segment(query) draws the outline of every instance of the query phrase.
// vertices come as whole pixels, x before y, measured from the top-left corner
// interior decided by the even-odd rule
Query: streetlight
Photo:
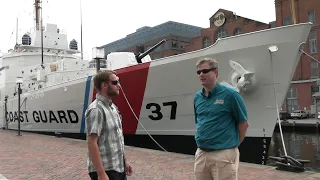
[[[20,131],[20,95],[22,92],[21,87],[21,83],[22,85],[23,81],[22,77],[18,77],[16,78],[16,82],[18,85],[18,116],[17,114],[18,118],[18,136],[21,136]]]
[[[94,60],[95,58],[96,62],[96,65],[97,73],[100,69],[100,61],[102,58],[103,60],[105,55],[104,48],[105,47],[95,47],[93,48],[92,49],[92,56]]]
[[[5,98],[5,121],[6,121],[5,125],[5,129],[8,130],[8,119],[7,115],[8,117],[7,106],[8,95],[6,95]]]

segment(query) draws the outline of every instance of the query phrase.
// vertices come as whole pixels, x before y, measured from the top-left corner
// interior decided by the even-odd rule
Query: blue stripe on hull
[[[85,127],[85,113],[88,106],[88,101],[90,89],[90,87],[92,76],[88,76],[86,83],[85,94],[84,98],[84,102],[82,116],[81,124],[80,133],[84,133]]]

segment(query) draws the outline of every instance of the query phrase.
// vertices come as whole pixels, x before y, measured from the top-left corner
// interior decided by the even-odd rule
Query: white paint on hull
[[[272,29],[226,38],[207,48],[200,50],[152,61],[149,70],[145,92],[139,119],[150,134],[155,135],[194,135],[195,131],[193,104],[193,96],[201,87],[196,72],[195,65],[198,59],[209,56],[216,58],[219,64],[219,75],[218,80],[227,82],[231,85],[230,78],[233,71],[229,64],[229,59],[239,63],[247,69],[255,73],[257,83],[254,89],[250,92],[246,92],[242,94],[247,107],[250,126],[247,135],[249,137],[271,137],[275,126],[277,117],[272,83],[271,72],[270,58],[268,50],[268,46],[273,45],[277,45],[280,50],[273,55],[274,67],[273,75],[275,79],[277,91],[277,97],[280,107],[284,99],[294,72],[300,57],[299,48],[300,43],[305,42],[308,36],[312,24],[301,24],[290,26]],[[75,124],[67,123],[36,123],[33,121],[21,123],[21,130],[39,131],[64,132],[80,133],[81,129],[81,122],[82,118],[86,85],[87,78],[82,78],[75,81],[61,83],[56,85],[31,92],[26,100],[26,104],[22,106],[21,111],[28,110],[28,119],[33,119],[32,111],[40,111],[74,110],[78,116],[79,122]],[[177,101],[177,112],[175,120],[170,120],[169,116],[171,112],[170,106],[162,107],[162,113],[164,117],[161,121],[151,121],[148,116],[150,115],[150,110],[146,109],[146,104],[151,102],[160,104],[172,101]],[[17,111],[17,98],[8,99],[8,111]],[[91,103],[93,90],[93,83],[91,80],[91,84],[87,103]],[[139,124],[136,134],[147,134]],[[11,122],[8,127],[12,129],[17,129],[17,122]],[[5,119],[2,110],[0,113],[1,122]],[[131,89],[124,89],[125,92]],[[22,96],[21,102],[25,99]],[[30,98],[37,94],[34,98]]]

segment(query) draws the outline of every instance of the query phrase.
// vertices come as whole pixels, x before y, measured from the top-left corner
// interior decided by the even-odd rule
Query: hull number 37
[[[154,103],[149,103],[146,105],[146,109],[150,109],[152,114],[147,116],[152,120],[162,120],[164,116],[169,116],[170,120],[175,120],[176,118],[177,106],[177,102],[175,101],[172,101],[168,102],[163,102],[162,104]],[[162,108],[167,107],[167,106],[171,108],[171,110],[169,114],[167,115],[163,115],[163,113]]]

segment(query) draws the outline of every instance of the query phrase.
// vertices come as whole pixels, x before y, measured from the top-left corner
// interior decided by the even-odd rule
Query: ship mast
[[[82,30],[83,32],[82,27],[82,5],[81,0],[80,1],[80,11],[81,25],[81,58],[83,61],[83,44],[82,33],[83,33]]]
[[[35,10],[36,30],[39,31],[40,31],[41,37],[41,67],[44,68],[43,61],[44,61],[43,58],[43,22],[42,13],[42,9],[40,5],[41,1],[39,0],[35,0]],[[40,10],[41,8],[41,12]]]
[[[40,30],[40,26],[39,28],[40,22],[39,24],[40,18],[40,0],[35,0],[35,16],[36,26],[36,30]]]
[[[18,37],[19,39],[18,34],[19,30],[18,25],[18,19],[17,17],[16,24],[16,47],[18,44]]]

